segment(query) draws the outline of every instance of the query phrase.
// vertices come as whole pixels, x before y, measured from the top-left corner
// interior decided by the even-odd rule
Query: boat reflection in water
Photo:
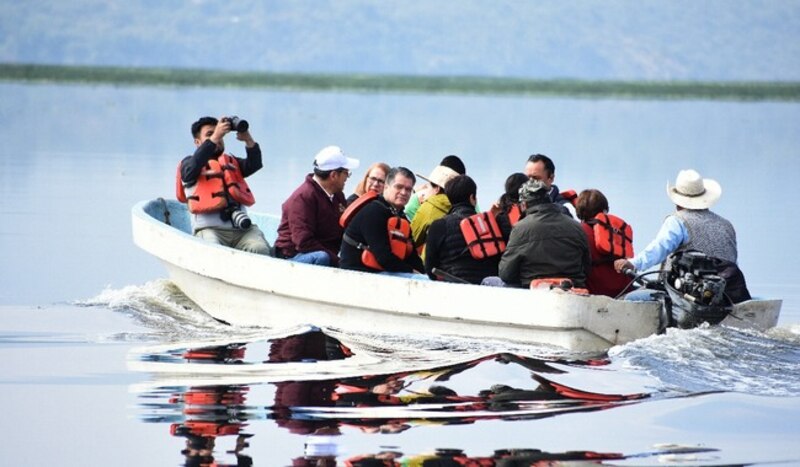
[[[251,465],[252,460],[246,451],[254,436],[251,423],[261,420],[273,420],[281,428],[305,438],[305,454],[292,460],[293,465],[369,465],[397,465],[415,458],[415,454],[390,450],[342,457],[337,440],[344,430],[356,429],[364,433],[399,433],[419,425],[471,424],[483,420],[519,420],[549,417],[560,414],[606,409],[647,399],[648,394],[604,394],[589,392],[557,383],[544,376],[567,372],[558,366],[571,365],[604,365],[605,361],[548,361],[506,353],[489,355],[448,366],[387,374],[324,378],[313,372],[297,375],[295,371],[281,373],[281,364],[313,365],[356,358],[354,352],[340,341],[315,328],[307,332],[268,340],[145,353],[138,356],[139,367],[154,374],[155,381],[140,393],[141,420],[153,423],[169,423],[171,435],[186,438],[186,447],[182,452],[188,465]],[[499,449],[486,457],[470,459],[460,450],[447,449],[424,455],[424,459],[447,459],[465,465],[492,465],[517,459],[524,465],[541,461],[596,461],[626,458],[622,454],[586,452],[547,453],[532,449]],[[462,394],[447,385],[455,377],[481,364],[515,365],[529,374],[534,387],[526,388],[494,385],[471,394]],[[216,445],[222,437],[234,446],[222,452]],[[255,392],[265,399],[262,404],[253,404]],[[204,371],[211,375],[204,379],[196,375]],[[175,366],[174,372],[162,364]]]

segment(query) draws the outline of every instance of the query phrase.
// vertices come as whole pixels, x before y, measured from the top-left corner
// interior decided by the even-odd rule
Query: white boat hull
[[[280,327],[304,324],[362,332],[452,335],[480,338],[495,338],[554,345],[574,351],[600,351],[653,334],[658,330],[660,307],[658,303],[614,300],[604,296],[581,296],[555,291],[541,291],[410,280],[382,275],[307,265],[244,252],[207,243],[190,235],[185,207],[176,201],[141,202],[132,210],[134,243],[164,262],[172,281],[195,303],[214,318],[234,325]],[[776,325],[781,300],[747,302],[742,309],[748,320],[732,322],[765,329]],[[249,212],[270,240],[274,240],[277,218]],[[176,229],[162,222],[165,206]],[[733,315],[740,315],[738,305]]]

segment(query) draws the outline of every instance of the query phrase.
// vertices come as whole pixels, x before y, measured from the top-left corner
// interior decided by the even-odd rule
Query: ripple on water
[[[669,329],[666,334],[645,338],[626,345],[612,348],[609,352],[610,357],[654,376],[662,383],[664,390],[685,393],[715,391],[730,391],[758,395],[785,396],[800,396],[800,339],[794,330],[781,328],[766,333],[725,327],[703,326],[692,330]]]

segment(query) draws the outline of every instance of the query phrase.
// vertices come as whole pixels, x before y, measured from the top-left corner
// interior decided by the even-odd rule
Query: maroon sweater
[[[289,197],[282,205],[282,215],[278,230],[278,236],[275,245],[284,257],[291,257],[298,253],[305,253],[317,251],[326,251],[331,258],[331,265],[338,265],[338,253],[341,243],[343,230],[339,224],[339,218],[346,206],[346,200],[342,193],[334,194],[333,202],[318,183],[313,180],[313,175],[309,173],[304,181]]]

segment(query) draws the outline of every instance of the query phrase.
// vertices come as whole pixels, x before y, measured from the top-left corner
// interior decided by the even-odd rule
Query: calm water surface
[[[790,466],[800,461],[800,277],[792,247],[797,241],[797,222],[787,209],[798,196],[800,104],[790,103],[542,99],[499,97],[301,93],[231,90],[0,84],[2,154],[0,158],[0,362],[0,395],[5,402],[1,464],[30,465],[222,465],[342,465],[362,456],[392,457],[409,465],[422,465],[422,455],[498,462],[502,459],[600,462],[617,465],[711,465],[778,462]],[[265,169],[251,178],[258,210],[275,212],[307,171],[317,149],[336,143],[365,164],[381,160],[426,174],[444,154],[459,153],[478,184],[480,202],[487,205],[499,195],[505,176],[520,169],[530,152],[548,153],[557,164],[556,183],[563,188],[599,188],[607,194],[613,211],[633,223],[636,247],[644,247],[671,209],[663,188],[680,169],[692,167],[722,183],[724,194],[716,209],[737,227],[741,263],[753,294],[785,299],[779,328],[764,334],[713,328],[672,332],[619,347],[603,355],[567,355],[555,349],[511,343],[442,339],[422,340],[416,336],[343,334],[333,329],[256,329],[223,327],[194,308],[166,279],[161,264],[132,245],[129,208],[138,200],[172,195],[175,164],[193,149],[188,126],[198,115],[235,113],[248,119],[265,155]],[[242,155],[242,148],[229,136],[228,149]]]

